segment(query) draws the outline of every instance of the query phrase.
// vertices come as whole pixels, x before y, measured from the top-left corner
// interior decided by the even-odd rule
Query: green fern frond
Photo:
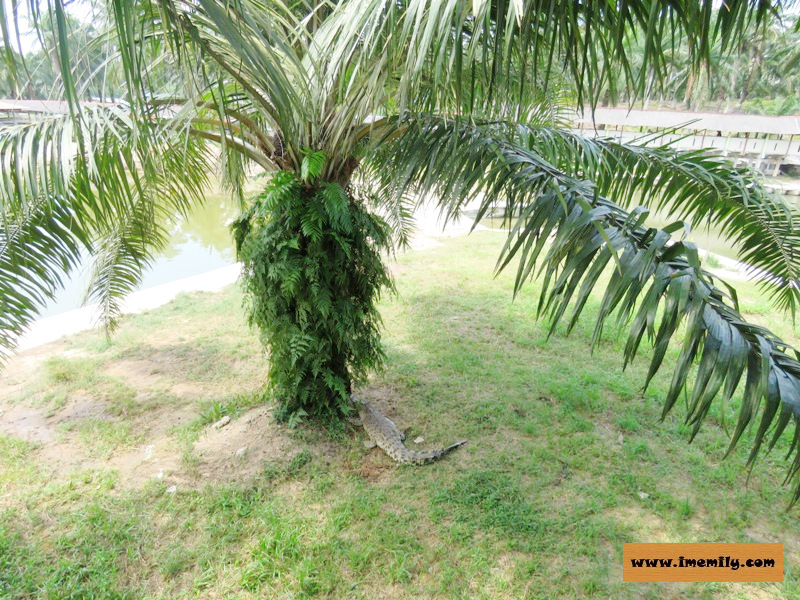
[[[321,193],[325,201],[324,205],[327,216],[336,229],[349,234],[352,230],[352,220],[350,214],[349,206],[350,200],[341,185],[337,183],[323,183],[321,189]]]
[[[325,152],[321,151],[312,151],[309,149],[303,152],[303,157],[300,170],[300,177],[303,182],[307,183],[311,183],[321,175],[325,166],[327,159]]]
[[[296,176],[277,173],[250,211],[246,212],[236,227],[243,234],[239,246],[251,323],[258,326],[270,351],[270,386],[284,419],[301,409],[311,414],[344,415],[349,409],[349,389],[365,380],[368,370],[380,368],[384,359],[379,336],[380,317],[375,304],[383,288],[392,289],[392,282],[379,254],[389,240],[388,226],[348,197],[339,184],[323,183],[314,188],[300,188]]]

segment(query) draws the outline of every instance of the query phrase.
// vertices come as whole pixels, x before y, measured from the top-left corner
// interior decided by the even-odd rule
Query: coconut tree
[[[242,200],[242,215],[233,226],[252,320],[260,329],[270,357],[270,391],[285,418],[314,414],[333,418],[349,413],[350,391],[383,363],[376,300],[392,284],[382,254],[407,238],[415,198],[432,195],[447,217],[456,217],[467,202],[481,197],[480,219],[496,201],[503,202],[511,229],[497,266],[517,265],[516,291],[538,270],[545,284],[539,308],[556,325],[572,307],[568,326],[574,325],[604,269],[613,270],[598,316],[595,342],[612,312],[631,329],[624,360],[633,360],[645,334],[655,343],[648,382],[682,325],[682,347],[664,410],[670,411],[697,361],[687,416],[697,432],[715,398],[728,402],[742,386],[740,418],[731,443],[759,416],[752,459],[766,439],[773,445],[790,422],[795,425],[794,450],[799,445],[800,365],[776,336],[741,319],[734,290],[704,271],[692,243],[671,239],[684,225],[658,230],[646,226],[647,209],[635,206],[641,197],[650,206],[667,206],[693,224],[713,220],[732,238],[782,308],[794,311],[798,298],[795,213],[756,182],[749,173],[708,152],[679,152],[656,143],[633,145],[584,138],[571,132],[563,117],[563,103],[593,106],[613,71],[613,90],[634,97],[666,77],[670,44],[689,39],[689,62],[697,72],[716,43],[724,50],[749,23],[775,16],[771,3],[723,2],[717,11],[711,2],[636,1],[632,2],[352,0],[313,3],[258,0],[107,0],[108,40],[125,81],[125,101],[109,105],[82,104],[92,78],[73,72],[81,49],[71,46],[64,0],[29,1],[28,11],[48,10],[68,112],[1,129],[3,225],[0,241],[0,343],[10,345],[84,253],[94,257],[94,277],[88,295],[101,303],[107,327],[112,327],[120,304],[166,237],[158,216],[185,213],[201,203],[211,163],[219,162],[225,184]],[[263,192],[245,200],[242,184],[256,171],[263,177]],[[1,15],[7,48],[19,3],[12,0],[14,11]],[[796,452],[790,476],[800,467]]]

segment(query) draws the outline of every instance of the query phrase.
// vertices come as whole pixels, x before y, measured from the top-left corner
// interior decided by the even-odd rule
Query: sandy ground
[[[123,419],[136,434],[136,441],[104,455],[93,450],[73,427],[87,422],[104,423],[118,422],[105,401],[96,394],[76,392],[58,409],[46,404],[19,402],[19,394],[50,357],[77,358],[82,351],[68,349],[60,338],[97,326],[98,307],[94,305],[38,320],[20,341],[17,351],[0,372],[0,433],[36,444],[37,465],[55,478],[71,472],[110,470],[117,473],[117,487],[137,488],[151,481],[159,481],[170,487],[199,488],[209,483],[249,482],[267,464],[285,464],[302,450],[284,426],[277,425],[265,406],[248,410],[220,427],[208,423],[188,448],[177,440],[174,431],[198,418],[198,401],[223,394],[222,390],[198,389],[189,382],[174,384],[162,375],[180,367],[164,363],[169,357],[159,353],[134,360],[121,358],[106,365],[103,372],[136,390],[135,403],[154,407]],[[124,313],[138,313],[167,303],[180,293],[191,291],[218,291],[236,281],[240,274],[240,264],[236,264],[130,294],[124,306]],[[436,208],[424,207],[417,212],[417,229],[410,251],[426,251],[442,244],[441,238],[466,235],[472,226],[472,219],[464,219],[441,226]],[[334,450],[322,444],[313,450],[324,461]],[[173,399],[160,398],[165,392]]]
[[[113,359],[103,365],[97,375],[118,379],[134,392],[129,413],[109,403],[98,390],[73,390],[62,405],[19,398],[49,358],[79,359],[87,353],[78,349],[69,349],[60,341],[30,349],[12,358],[0,374],[0,434],[33,443],[36,467],[42,477],[54,481],[75,473],[111,472],[115,474],[115,487],[122,490],[138,488],[150,482],[160,482],[171,489],[199,489],[208,484],[236,484],[249,482],[269,464],[285,464],[304,447],[292,438],[286,426],[277,424],[266,406],[251,408],[222,423],[208,423],[200,430],[196,440],[185,444],[175,432],[198,419],[202,402],[211,398],[224,398],[224,391],[216,388],[201,389],[189,382],[174,383],[181,366],[179,361],[169,359],[168,352],[155,352],[140,359]],[[116,446],[105,452],[99,449],[86,425],[126,425],[125,439],[115,439]],[[313,450],[323,458],[332,451],[323,444]],[[168,337],[157,342],[166,345],[174,341]],[[258,384],[250,381],[242,384],[249,388]]]

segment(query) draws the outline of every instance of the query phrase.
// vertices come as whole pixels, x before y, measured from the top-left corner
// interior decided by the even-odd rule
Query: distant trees
[[[82,51],[70,57],[71,66],[76,78],[84,84],[82,99],[104,101],[121,96],[122,71],[117,62],[111,59],[117,54],[105,32],[109,25],[103,5],[93,6],[94,13],[91,20],[84,22],[69,14],[65,14],[67,38],[72,46]],[[53,27],[49,16],[42,15],[38,20],[43,22],[35,24],[45,48],[39,43],[23,57],[14,49],[0,49],[7,59],[0,62],[0,97],[20,99],[59,99],[61,95],[60,60],[56,47]],[[23,76],[15,76],[15,72]]]
[[[786,17],[781,21],[749,25],[745,34],[732,42],[732,47],[724,48],[719,40],[711,47],[707,60],[707,72],[701,75],[693,69],[690,60],[691,55],[689,39],[685,39],[665,53],[667,65],[666,76],[661,82],[651,78],[645,89],[637,94],[616,99],[623,105],[637,99],[646,107],[663,107],[781,115],[800,113],[800,31],[797,19]],[[604,104],[614,103],[614,92],[618,87],[618,76],[611,76],[606,86]],[[630,45],[636,68],[642,68],[644,50],[641,40]]]

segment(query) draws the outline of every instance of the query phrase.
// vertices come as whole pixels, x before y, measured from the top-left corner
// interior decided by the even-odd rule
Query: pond
[[[188,218],[179,220],[170,227],[171,239],[166,248],[161,252],[145,275],[139,289],[145,289],[209,271],[235,263],[235,253],[229,223],[240,214],[239,204],[226,194],[214,193],[207,196],[205,204],[193,212]],[[86,260],[84,266],[76,275],[66,282],[65,288],[56,294],[56,298],[48,304],[40,316],[47,317],[78,308],[82,305],[85,292],[90,278],[91,264]]]

